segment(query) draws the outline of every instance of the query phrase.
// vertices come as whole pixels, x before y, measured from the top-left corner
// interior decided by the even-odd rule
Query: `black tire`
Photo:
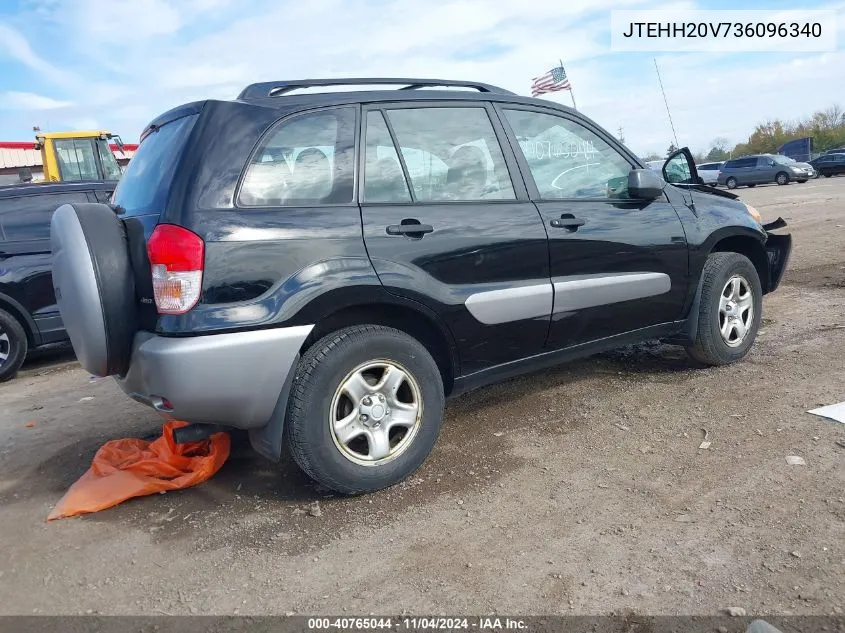
[[[756,183],[751,183],[747,185],[748,188],[752,188],[756,187]]]
[[[806,179],[796,181],[800,184],[802,184],[808,182],[808,180]]]
[[[738,181],[733,177],[729,177],[726,181],[726,185],[728,189],[735,189],[738,185]]]
[[[435,361],[423,345],[403,332],[383,326],[363,325],[339,330],[324,337],[310,347],[298,364],[288,405],[285,429],[285,442],[295,461],[308,476],[325,486],[345,494],[357,494],[379,490],[400,482],[419,468],[430,453],[438,437],[443,415],[444,397],[442,377]],[[421,392],[422,410],[419,426],[402,453],[379,465],[363,465],[352,460],[341,451],[329,422],[335,393],[344,379],[357,367],[377,359],[386,359],[398,364],[412,375]]]
[[[9,380],[14,377],[24,361],[28,350],[28,341],[26,333],[23,327],[14,316],[4,310],[0,310],[0,383]]]
[[[829,178],[832,177],[832,174],[823,174],[825,178]]]
[[[775,183],[781,186],[786,185],[791,181],[788,173],[784,172],[778,172],[775,177]]]
[[[706,365],[723,365],[735,362],[743,358],[754,343],[759,327],[762,311],[762,290],[757,270],[749,259],[742,254],[727,252],[717,252],[709,255],[704,266],[701,279],[702,287],[698,311],[698,326],[696,339],[693,345],[687,347],[687,351],[692,358]],[[728,282],[735,275],[741,275],[749,284],[752,297],[753,312],[746,334],[740,345],[731,346],[723,338],[720,327],[720,298],[723,290]]]
[[[134,335],[137,330],[137,308],[134,279],[125,226],[108,205],[89,203],[64,204],[54,212],[51,222],[51,243],[53,255],[53,282],[62,319],[80,364],[89,372],[97,376],[123,375],[128,369]]]

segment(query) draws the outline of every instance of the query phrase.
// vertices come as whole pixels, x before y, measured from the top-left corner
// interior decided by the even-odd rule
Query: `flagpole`
[[[679,143],[669,108],[668,103],[660,74],[659,69],[656,59],[657,58],[653,58],[654,63],[663,96],[669,119],[670,124],[673,134],[675,141],[675,148],[679,147]]]
[[[573,105],[573,109],[577,110],[577,107],[574,96],[574,92],[572,88],[572,85],[571,80],[569,80],[570,86],[569,90]],[[560,67],[563,68],[563,66],[562,59],[559,59]]]

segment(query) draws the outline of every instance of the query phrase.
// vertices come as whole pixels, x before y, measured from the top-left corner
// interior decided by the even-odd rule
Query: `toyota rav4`
[[[274,81],[250,85],[233,101],[206,100],[174,108],[150,122],[110,204],[76,203],[60,206],[52,218],[55,290],[64,323],[83,368],[99,376],[113,376],[128,395],[167,416],[191,423],[179,431],[182,442],[223,427],[246,429],[257,452],[278,461],[284,445],[308,476],[343,493],[374,491],[401,481],[421,465],[434,446],[441,425],[444,397],[621,345],[659,337],[685,346],[699,363],[718,366],[744,358],[755,340],[761,320],[763,295],[778,288],[791,248],[791,236],[772,234],[784,221],[762,226],[759,214],[732,194],[703,186],[687,149],[672,155],[661,172],[649,168],[605,130],[571,108],[479,83],[432,79],[374,79]],[[355,91],[331,91],[338,84],[356,84]]]

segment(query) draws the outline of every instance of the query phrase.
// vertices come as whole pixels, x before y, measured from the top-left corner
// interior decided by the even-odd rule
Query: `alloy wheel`
[[[723,289],[720,297],[719,312],[719,324],[722,337],[725,343],[731,347],[737,347],[742,344],[751,328],[754,316],[754,305],[751,287],[746,278],[741,275],[734,275],[728,280]]]
[[[390,360],[374,360],[357,366],[341,381],[332,399],[328,422],[335,445],[346,458],[357,464],[367,466],[378,466],[395,459],[409,447],[421,426],[423,403],[419,384],[412,374],[398,363]]]

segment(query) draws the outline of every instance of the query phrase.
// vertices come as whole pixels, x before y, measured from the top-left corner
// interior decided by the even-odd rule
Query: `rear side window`
[[[749,158],[745,159],[738,159],[729,161],[725,164],[724,169],[737,168],[751,167],[756,166],[757,160],[756,158]]]
[[[24,196],[0,200],[0,226],[7,241],[21,241],[46,240],[50,238],[50,220],[55,209],[66,203],[90,202],[85,192],[72,193],[46,194]]]
[[[125,209],[124,216],[159,214],[164,210],[170,186],[173,180],[176,167],[188,136],[198,115],[189,115],[167,123],[148,135],[144,138],[117,186],[114,196],[114,202]]]
[[[283,120],[269,133],[252,158],[244,176],[238,197],[239,204],[243,206],[273,207],[278,206],[305,206],[350,203],[353,199],[354,171],[354,143],[355,109],[346,107],[308,113]]]

